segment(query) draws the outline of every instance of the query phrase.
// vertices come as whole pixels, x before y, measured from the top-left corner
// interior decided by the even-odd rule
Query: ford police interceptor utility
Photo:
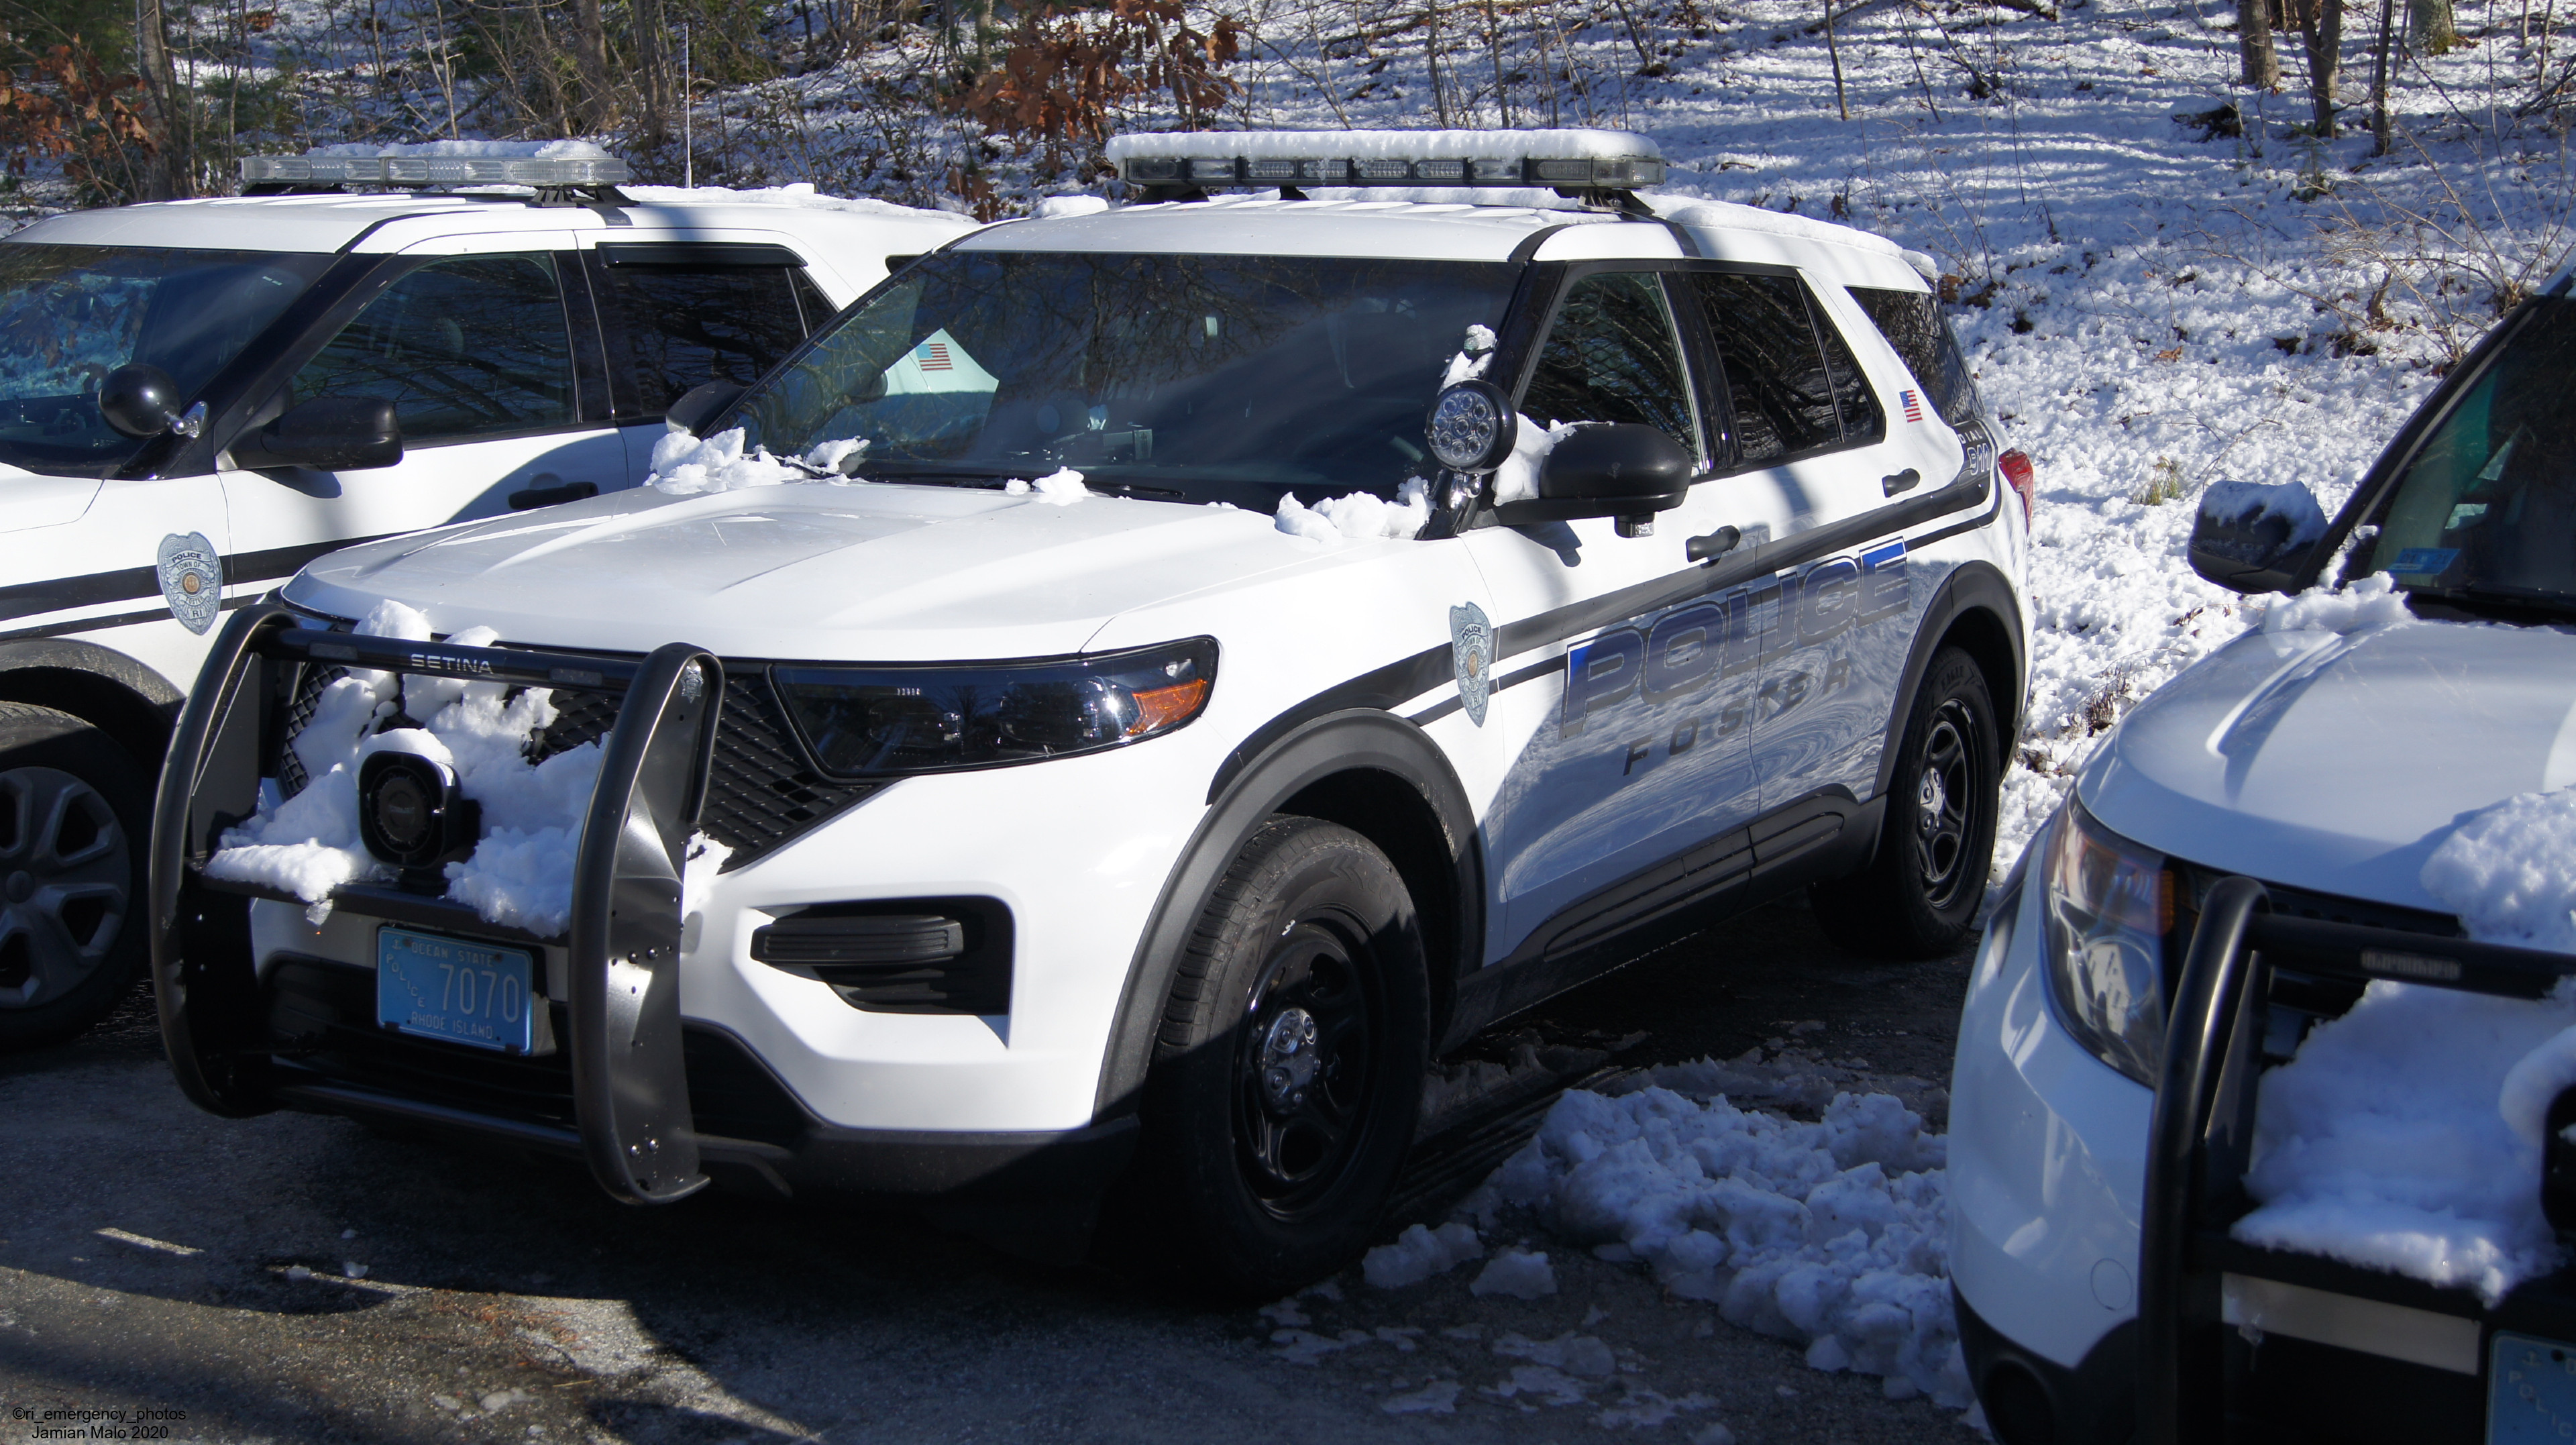
[[[390,154],[250,158],[245,195],[72,213],[37,222],[0,243],[0,829],[0,1048],[57,1040],[93,1023],[137,975],[147,950],[139,913],[152,784],[183,689],[199,667],[221,612],[265,594],[315,556],[352,542],[613,491],[641,480],[670,398],[713,377],[753,380],[887,272],[887,257],[920,253],[969,228],[955,217],[773,194],[675,193],[641,204],[614,191],[625,165],[584,144],[393,147]],[[354,188],[492,186],[499,192],[357,194]]]
[[[2206,579],[2251,594],[2342,584],[2289,602],[2137,706],[2081,770],[2071,797],[2005,884],[1973,974],[1958,1036],[1948,1167],[1952,1275],[1962,1344],[1989,1419],[2006,1445],[2173,1445],[2197,1441],[2534,1442],[2576,1435],[2576,1288],[2545,1261],[2576,1223],[2576,1080],[2540,1048],[2567,1020],[2530,1000],[2549,998],[2571,972],[2563,835],[2515,823],[2561,815],[2576,777],[2576,300],[2565,277],[2504,321],[2421,407],[2330,522],[2303,486],[2219,483],[2202,502],[2189,557]]]
[[[942,1218],[1037,1253],[1081,1250],[1106,1198],[1211,1284],[1272,1292],[1329,1270],[1364,1242],[1412,1137],[1427,1060],[1492,1021],[1758,900],[1812,885],[1837,931],[1900,954],[1945,947],[1972,923],[1989,865],[1999,766],[2023,697],[2028,462],[2001,456],[1924,277],[1884,240],[1754,209],[1641,197],[1664,171],[1650,142],[1617,132],[1172,134],[1120,138],[1111,151],[1141,202],[996,225],[902,268],[756,386],[663,440],[650,488],[340,552],[230,622],[185,712],[156,817],[153,919],[165,1035],[182,1087],[219,1114],[298,1108],[468,1132],[579,1156],[620,1199],[677,1200],[709,1180],[935,1199]]]

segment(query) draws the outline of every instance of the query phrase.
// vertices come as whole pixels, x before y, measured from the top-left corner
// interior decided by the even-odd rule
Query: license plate
[[[386,926],[378,934],[378,1015],[380,1024],[405,1033],[499,1051],[529,1053],[533,1037],[532,955],[528,952]]]
[[[2487,1445],[2560,1445],[2576,1436],[2576,1344],[2498,1331],[2491,1340]]]

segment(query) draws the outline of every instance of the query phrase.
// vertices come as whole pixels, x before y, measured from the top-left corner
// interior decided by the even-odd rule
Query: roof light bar
[[[1623,131],[1559,129],[1524,131],[1403,131],[1199,132],[1112,137],[1106,152],[1126,182],[1144,187],[1369,186],[1526,187],[1596,190],[1631,190],[1660,185],[1667,169],[1653,140]]]
[[[251,156],[239,161],[243,185],[338,185],[404,188],[486,184],[556,187],[612,186],[630,179],[627,162],[613,157],[516,157],[409,155],[356,156],[310,154],[302,156]]]

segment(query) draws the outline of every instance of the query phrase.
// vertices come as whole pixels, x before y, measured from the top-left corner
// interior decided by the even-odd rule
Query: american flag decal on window
[[[1920,398],[1917,392],[1909,389],[1899,392],[1905,419],[1909,423],[1919,423],[1923,420]]]
[[[946,343],[933,341],[923,343],[917,350],[917,361],[920,371],[945,371],[954,369],[949,349]]]

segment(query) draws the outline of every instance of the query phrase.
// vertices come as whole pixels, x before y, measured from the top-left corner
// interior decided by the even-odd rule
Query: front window
[[[98,474],[115,469],[146,443],[109,427],[94,400],[102,377],[135,361],[159,366],[175,379],[180,397],[190,400],[286,309],[333,260],[331,256],[21,243],[0,245],[0,463],[51,473]]]
[[[843,468],[869,478],[983,483],[1074,468],[1097,490],[1273,510],[1281,490],[1394,493],[1406,478],[1432,474],[1422,441],[1423,419],[1470,325],[1497,325],[1511,293],[1512,268],[1490,263],[1225,256],[979,252],[936,255],[862,302],[745,406],[746,443],[792,457],[834,440],[868,443]]]
[[[2561,608],[2576,604],[2576,299],[2544,299],[2420,447],[2372,518],[2380,529],[2347,575],[2387,570],[2399,586],[2434,598],[2461,602]]]

